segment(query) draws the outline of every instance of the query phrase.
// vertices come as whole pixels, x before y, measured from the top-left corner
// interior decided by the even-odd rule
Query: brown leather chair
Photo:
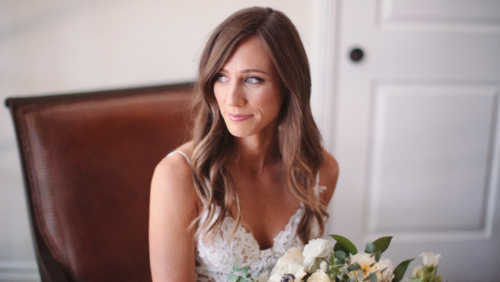
[[[88,93],[22,98],[10,98],[5,101],[10,108],[15,125],[24,176],[30,219],[38,264],[43,281],[151,281],[148,246],[148,222],[150,181],[156,164],[170,151],[189,138],[188,106],[191,98],[192,84],[170,85]]]

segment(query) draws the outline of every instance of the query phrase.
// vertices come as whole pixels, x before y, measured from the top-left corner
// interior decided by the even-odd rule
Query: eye
[[[215,76],[214,81],[215,82],[220,82],[222,83],[227,82],[229,81],[229,77],[228,79],[225,75],[221,74],[219,74]]]
[[[245,82],[251,84],[257,84],[263,82],[264,80],[258,77],[250,77],[246,78]]]

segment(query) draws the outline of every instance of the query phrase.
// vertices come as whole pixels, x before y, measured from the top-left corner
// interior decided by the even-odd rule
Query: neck
[[[259,174],[266,167],[275,163],[279,155],[278,136],[277,129],[270,134],[257,134],[247,137],[235,137],[234,140],[236,152],[237,164],[240,169],[247,169]]]

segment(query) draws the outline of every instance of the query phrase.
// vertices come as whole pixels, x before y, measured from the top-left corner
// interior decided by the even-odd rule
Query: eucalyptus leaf
[[[238,264],[235,264],[233,267],[233,271],[238,272],[240,271],[240,268]]]
[[[352,264],[348,266],[348,269],[351,271],[359,270],[362,268],[358,265]]]
[[[369,278],[370,282],[378,282],[378,278],[376,274],[378,273],[376,272],[372,273],[369,275]]]
[[[342,261],[345,260],[346,256],[346,253],[344,251],[340,250],[338,251],[336,251],[335,254],[336,258]]]
[[[242,276],[246,277],[248,273],[249,267],[247,266],[245,266],[241,268],[241,276]]]
[[[375,254],[375,261],[378,262],[379,262],[381,258],[381,253],[383,253],[379,250],[377,250]]]
[[[392,236],[388,236],[386,237],[382,237],[374,241],[373,244],[375,247],[375,251],[381,251],[381,253],[385,252],[388,248],[390,244],[393,237]]]
[[[409,259],[402,262],[393,270],[394,278],[392,281],[393,282],[397,282],[401,281],[404,277],[404,275],[409,265],[414,259]]]
[[[227,273],[226,278],[229,280],[227,281],[233,282],[237,282],[237,281],[239,278],[240,277],[236,274],[232,272],[228,272],[230,273]]]
[[[365,249],[365,253],[371,253],[375,251],[375,246],[374,244],[369,242],[368,244],[367,242]]]
[[[354,255],[358,253],[358,251],[354,244],[351,241],[344,237],[339,235],[330,235],[330,237],[331,237],[347,249],[348,252]],[[335,248],[334,250],[336,251]]]

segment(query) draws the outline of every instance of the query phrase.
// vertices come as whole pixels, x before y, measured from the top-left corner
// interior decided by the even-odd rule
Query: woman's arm
[[[182,155],[174,154],[163,159],[156,168],[152,180],[150,202],[149,237],[149,245],[152,276],[154,282],[173,281],[196,281],[195,266],[195,248],[194,229],[189,231],[188,226],[197,217],[197,197],[192,182],[190,167]]]

